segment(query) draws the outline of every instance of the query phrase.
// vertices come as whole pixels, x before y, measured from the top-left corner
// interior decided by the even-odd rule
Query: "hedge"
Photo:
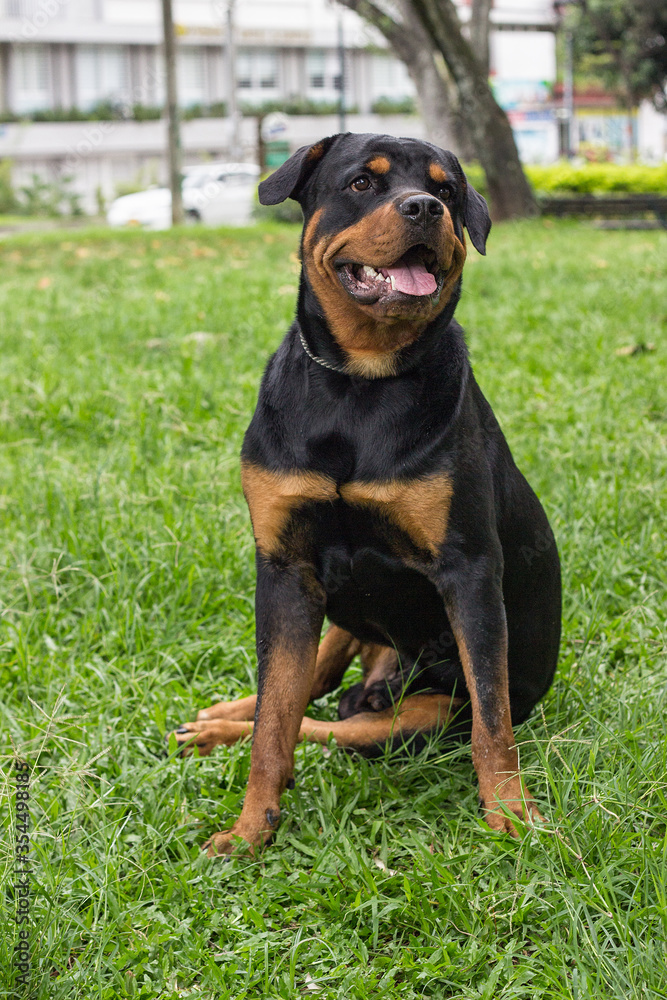
[[[560,162],[547,166],[524,166],[525,173],[537,195],[551,195],[593,194],[606,195],[610,193],[639,193],[660,194],[667,197],[667,163],[660,166],[601,164],[574,165],[566,162]],[[467,178],[474,188],[487,198],[488,191],[483,170],[476,162],[464,166]]]
[[[524,169],[536,193],[541,194],[559,194],[655,193],[667,196],[667,163],[657,167],[641,165],[589,164],[578,166],[568,163],[559,163],[549,166],[529,166]]]

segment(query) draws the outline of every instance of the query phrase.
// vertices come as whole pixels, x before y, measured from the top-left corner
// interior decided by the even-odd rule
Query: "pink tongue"
[[[393,276],[396,290],[411,295],[430,295],[436,291],[437,285],[434,275],[429,272],[422,263],[408,264],[403,262],[389,268],[381,268],[380,272],[386,277]]]

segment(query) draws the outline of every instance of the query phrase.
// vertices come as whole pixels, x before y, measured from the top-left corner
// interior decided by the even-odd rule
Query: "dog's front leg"
[[[445,605],[457,645],[471,702],[473,719],[471,744],[473,763],[478,776],[480,801],[488,824],[493,829],[506,831],[516,836],[517,832],[508,812],[527,822],[543,820],[520,777],[518,755],[511,722],[507,653],[507,625],[498,568],[481,561],[450,577],[442,589]]]
[[[280,814],[280,797],[292,776],[295,748],[302,720],[311,692],[320,633],[324,616],[325,594],[311,565],[270,558],[257,554],[256,620],[258,669],[258,692],[248,786],[241,816],[230,830],[214,834],[206,845],[209,855],[226,854],[262,845],[268,841],[278,825]]]

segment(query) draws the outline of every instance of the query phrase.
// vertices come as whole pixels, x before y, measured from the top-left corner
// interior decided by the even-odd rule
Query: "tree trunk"
[[[490,14],[493,0],[472,0],[470,26],[469,30],[471,47],[481,71],[488,78],[490,67],[490,47],[489,43],[490,27]]]
[[[448,144],[462,159],[478,159],[486,175],[492,217],[497,221],[536,214],[537,205],[523,171],[510,125],[506,115],[496,102],[488,82],[488,37],[491,0],[473,0],[473,19],[470,44],[463,36],[456,8],[450,0],[398,0],[392,6],[403,18],[398,22],[373,0],[339,0],[382,32],[397,56],[405,63],[417,89],[429,136],[439,145]],[[485,68],[478,63],[473,48],[480,51]]]
[[[536,201],[523,171],[509,121],[505,113],[496,102],[486,76],[479,67],[471,47],[463,37],[456,9],[451,0],[411,0],[411,4],[435,44],[442,54],[457,88],[462,113],[470,131],[471,139],[486,176],[493,219],[498,221],[515,217],[531,216],[537,213]]]
[[[168,153],[169,175],[172,203],[172,224],[177,225],[184,221],[181,184],[182,160],[180,133],[180,125],[177,98],[176,59],[176,47],[172,11],[171,0],[162,0],[162,5],[164,36],[164,56],[165,60],[168,133]]]
[[[457,89],[439,52],[435,48],[422,24],[415,19],[408,0],[400,0],[403,23],[411,25],[408,32],[402,26],[395,32],[393,41],[386,35],[395,52],[405,64],[417,90],[418,98],[429,140],[437,145],[451,150],[462,159],[472,159],[475,155],[465,124],[460,113]]]
[[[451,150],[463,159],[474,158],[474,153],[458,110],[458,98],[456,89],[441,58],[439,67],[436,62],[437,54],[432,42],[420,21],[415,18],[408,0],[397,0],[403,23],[395,21],[371,0],[339,0],[342,4],[352,10],[379,30],[388,41],[395,54],[405,65],[415,85],[419,104],[429,140],[435,144]]]

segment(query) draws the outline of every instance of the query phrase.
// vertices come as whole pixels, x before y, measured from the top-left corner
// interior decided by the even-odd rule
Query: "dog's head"
[[[261,204],[277,204],[289,197],[299,202],[304,212],[302,251],[304,278],[322,306],[330,331],[347,356],[349,370],[367,374],[391,374],[397,352],[417,339],[457,293],[466,253],[463,227],[467,229],[474,247],[483,254],[491,224],[485,200],[468,184],[456,156],[429,143],[380,135],[346,134],[333,136],[301,149],[258,187]]]

